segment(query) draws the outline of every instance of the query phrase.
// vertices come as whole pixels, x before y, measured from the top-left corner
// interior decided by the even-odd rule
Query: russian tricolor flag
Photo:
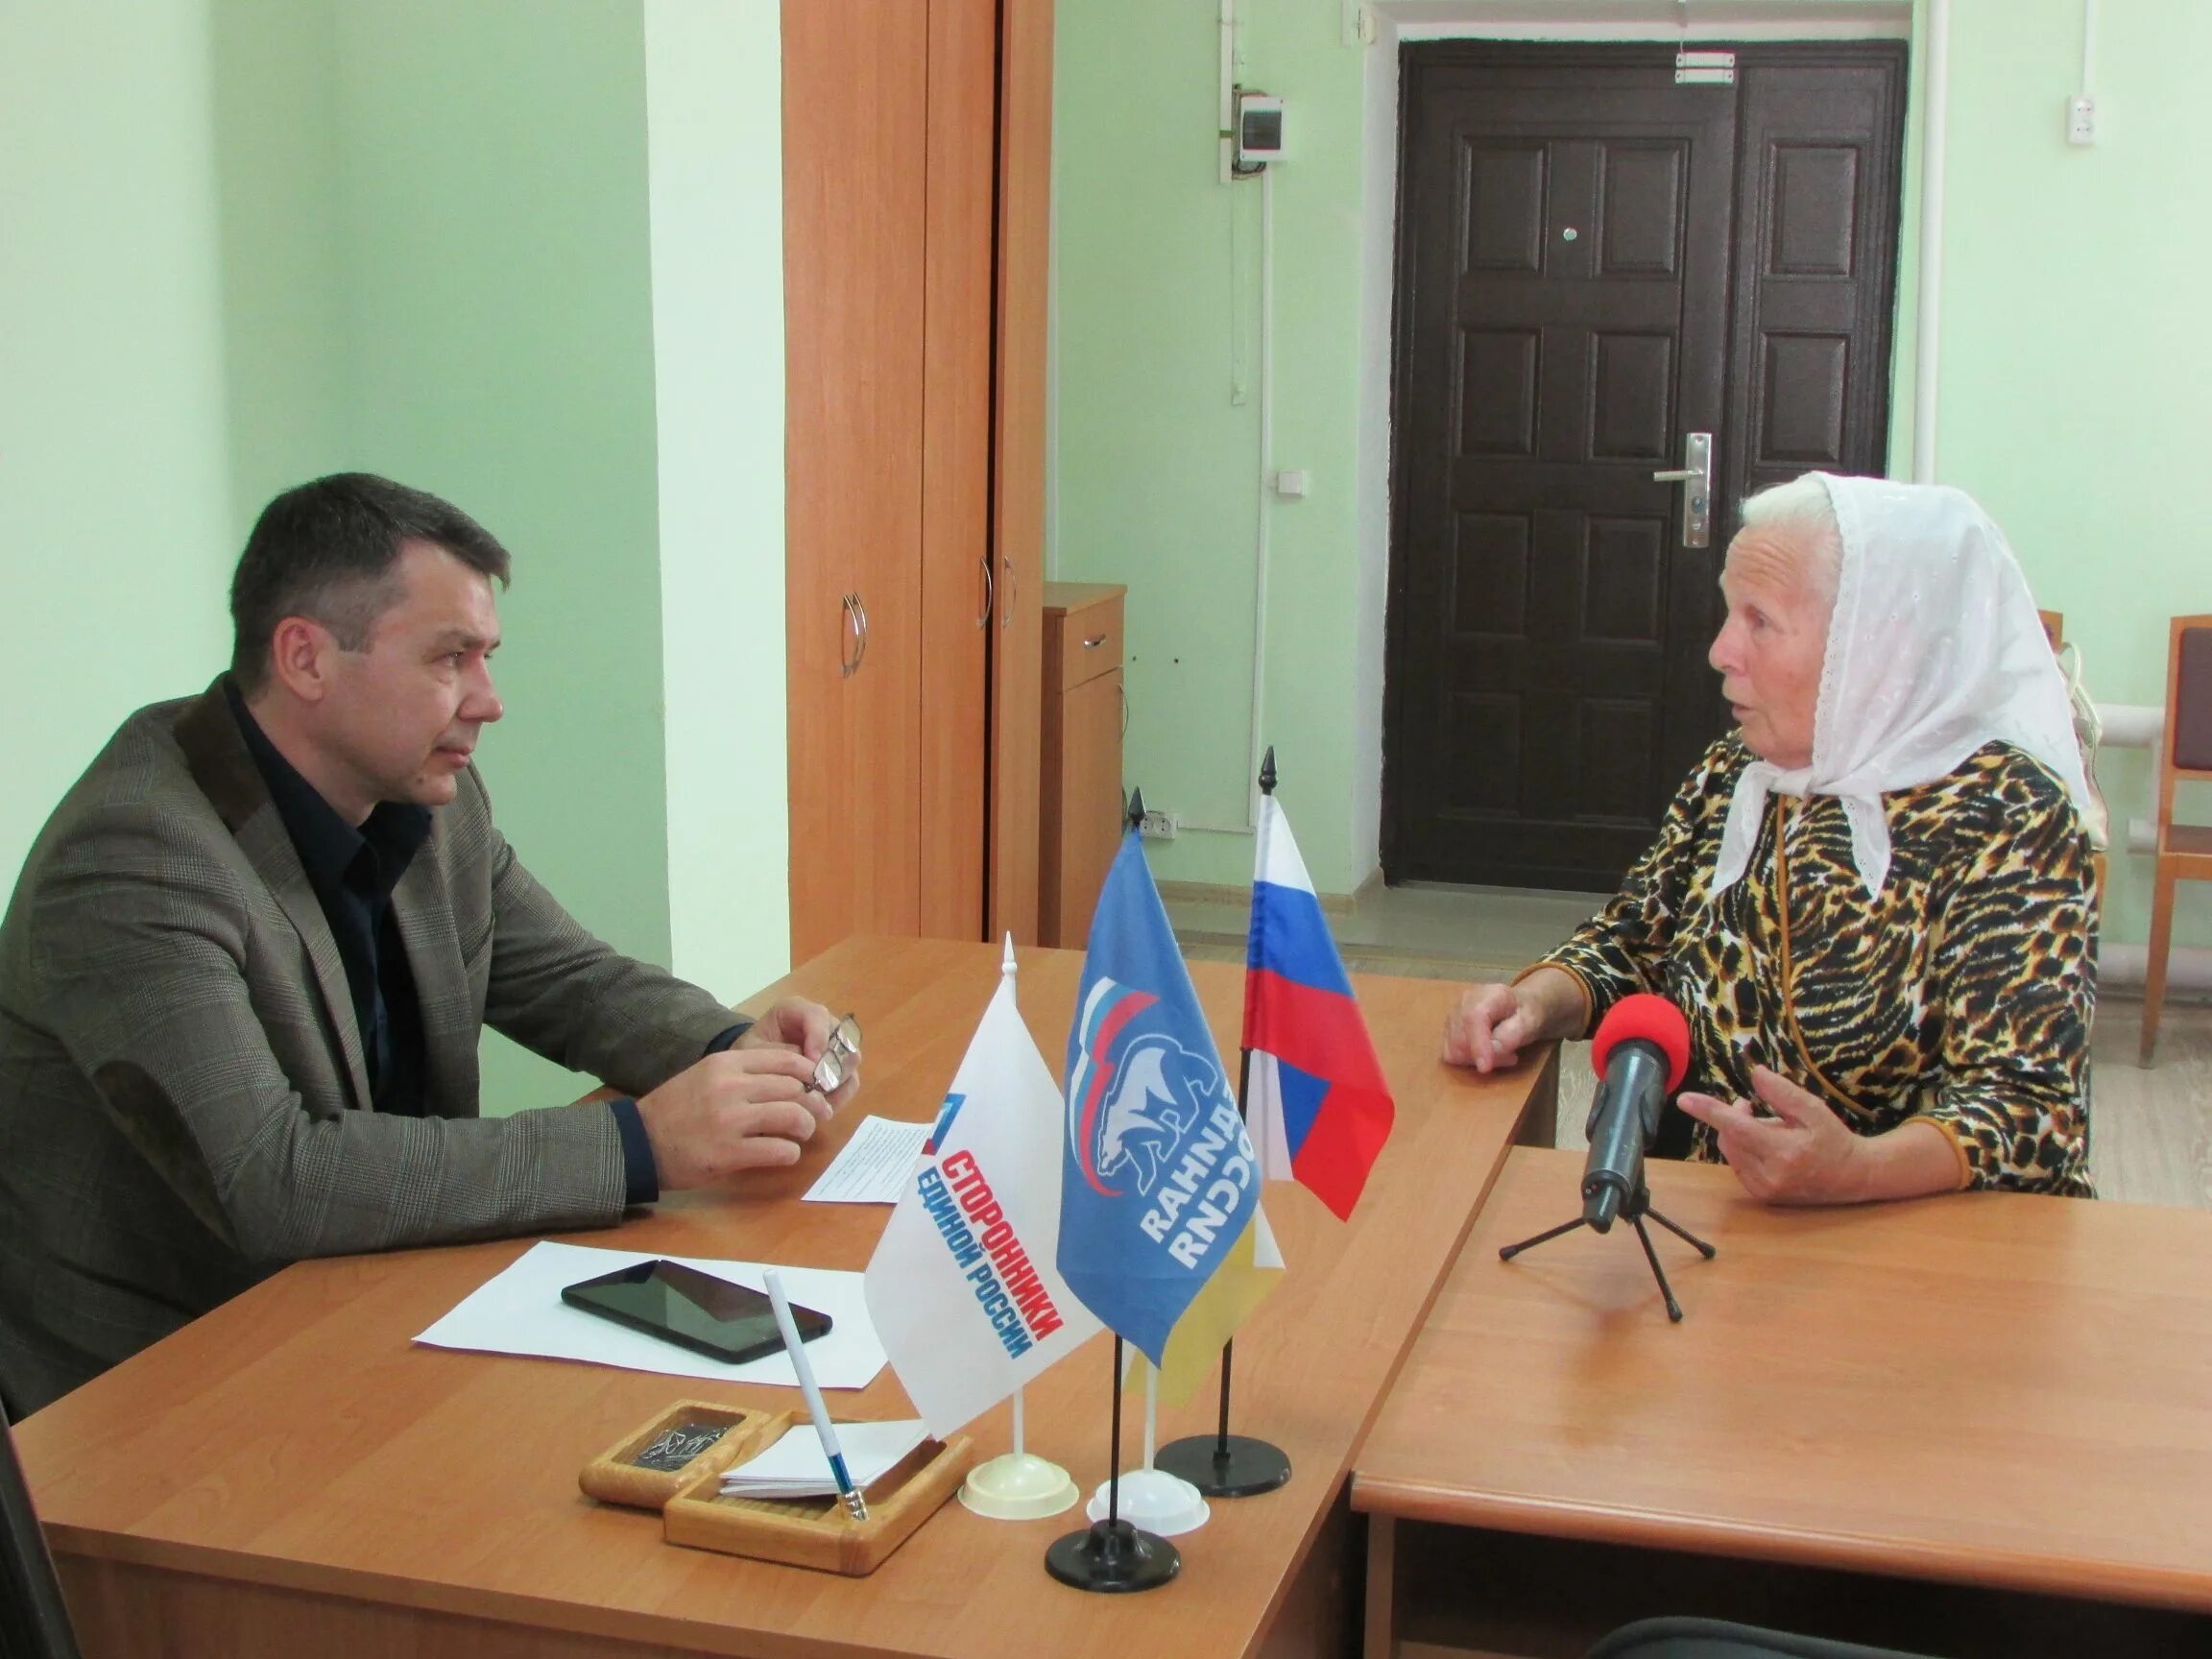
[[[1393,1124],[1394,1105],[1316,896],[1281,808],[1270,795],[1262,797],[1250,929],[1242,1044],[1251,1051],[1248,1089],[1249,1131],[1268,1178],[1295,1179],[1314,1191],[1339,1218],[1348,1218]]]

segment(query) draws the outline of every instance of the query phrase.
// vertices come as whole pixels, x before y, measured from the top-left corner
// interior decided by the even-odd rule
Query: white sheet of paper
[[[803,1197],[806,1202],[896,1204],[926,1142],[931,1125],[871,1117],[862,1121],[845,1146]]]
[[[808,1497],[833,1494],[836,1488],[812,1420],[803,1417],[794,1421],[777,1441],[750,1460],[723,1473],[720,1490],[726,1494],[757,1497]],[[834,1424],[840,1447],[853,1480],[863,1490],[883,1476],[926,1438],[926,1427],[920,1419]]]
[[[653,1254],[541,1241],[414,1339],[424,1345],[577,1360],[695,1379],[797,1386],[793,1364],[783,1352],[739,1365],[720,1361],[568,1306],[561,1300],[562,1287],[658,1257]],[[867,1385],[885,1364],[885,1355],[867,1310],[860,1273],[725,1260],[671,1257],[687,1266],[757,1289],[764,1289],[764,1265],[778,1265],[792,1300],[830,1315],[832,1329],[807,1344],[808,1358],[821,1387],[858,1388]]]

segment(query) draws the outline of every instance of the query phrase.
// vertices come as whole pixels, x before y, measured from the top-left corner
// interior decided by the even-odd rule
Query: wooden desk
[[[1633,1232],[1575,1233],[1503,1263],[1497,1248],[1577,1214],[1580,1153],[1520,1148],[1513,1154],[1356,1464],[1352,1505],[1370,1516],[1369,1655],[1391,1652],[1398,1523],[1410,1521],[2207,1612],[2212,1594],[2212,1214],[2008,1194],[1965,1194],[1860,1210],[1783,1211],[1752,1203],[1724,1167],[1655,1165],[1654,1204],[1719,1249],[1710,1263],[1656,1227],[1653,1238],[1688,1317],[1671,1328]]]
[[[1238,1343],[1238,1426],[1284,1444],[1297,1473],[1281,1494],[1216,1506],[1211,1525],[1183,1540],[1183,1577],[1159,1592],[1119,1599],[1083,1596],[1046,1576],[1044,1548],[1076,1522],[989,1523],[950,1504],[871,1578],[848,1579],[668,1546],[654,1516],[593,1504],[575,1490],[577,1468],[666,1402],[696,1393],[785,1406],[789,1390],[733,1388],[584,1365],[420,1349],[408,1339],[521,1251],[517,1241],[300,1263],[26,1421],[17,1439],[89,1655],[408,1654],[416,1659],[561,1659],[608,1654],[1134,1656],[1341,1651],[1358,1564],[1341,1489],[1357,1445],[1525,1116],[1547,1136],[1551,1074],[1483,1080],[1433,1059],[1453,985],[1368,978],[1358,988],[1399,1104],[1398,1125],[1353,1226],[1341,1228],[1301,1188],[1271,1188],[1268,1204],[1292,1269]],[[868,1032],[865,1109],[927,1120],[998,980],[998,947],[876,938],[846,942],[777,986],[858,1012]],[[862,1268],[886,1212],[794,1202],[852,1129],[852,1114],[828,1130],[801,1165],[728,1191],[671,1198],[653,1215],[585,1242]],[[1103,1336],[1029,1389],[1030,1443],[1090,1486],[1106,1475],[1109,1353]],[[1073,952],[1022,952],[1022,1004],[1057,1070],[1081,961]],[[1235,1044],[1241,971],[1201,963],[1194,974],[1218,1040]],[[834,1399],[843,1415],[889,1417],[909,1411],[888,1369],[871,1388]],[[1210,1395],[1163,1417],[1166,1435],[1211,1425]],[[1004,1409],[974,1426],[986,1450],[1005,1447]]]

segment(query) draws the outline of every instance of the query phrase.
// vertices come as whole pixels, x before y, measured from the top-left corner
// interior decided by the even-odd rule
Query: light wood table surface
[[[852,1579],[665,1545],[657,1516],[592,1503],[575,1489],[579,1467],[670,1402],[692,1396],[785,1407],[794,1391],[712,1384],[593,1366],[418,1348],[408,1340],[526,1248],[521,1240],[297,1264],[20,1425],[17,1442],[90,1655],[392,1654],[426,1659],[602,1654],[941,1655],[967,1659],[1338,1651],[1352,1632],[1358,1560],[1343,1490],[1351,1457],[1520,1125],[1549,1140],[1551,1070],[1484,1080],[1434,1058],[1451,984],[1378,977],[1358,987],[1398,1102],[1398,1124],[1352,1226],[1340,1226],[1302,1188],[1271,1187],[1268,1203],[1291,1270],[1238,1341],[1238,1428],[1284,1445],[1296,1473],[1280,1494],[1215,1505],[1212,1523],[1182,1540],[1183,1575],[1163,1590],[1125,1598],[1085,1596],[1046,1577],[1044,1549],[1079,1518],[993,1524],[949,1504],[873,1576]],[[998,946],[876,938],[847,941],[754,1000],[791,991],[858,1013],[867,1037],[863,1094],[801,1163],[728,1191],[666,1199],[651,1216],[577,1241],[856,1269],[865,1265],[888,1211],[796,1202],[864,1112],[928,1120],[999,975]],[[1102,1336],[1030,1387],[1030,1448],[1068,1466],[1086,1491],[1106,1475],[1110,1351]],[[1081,959],[1074,951],[1022,951],[1021,1003],[1058,1072]],[[1242,974],[1235,966],[1196,964],[1193,972],[1217,1039],[1235,1055]],[[909,1414],[889,1370],[865,1391],[830,1395],[841,1417]],[[1163,1416],[1163,1439],[1212,1426],[1213,1392]],[[1004,1407],[972,1426],[986,1454],[1007,1445]],[[1133,1460],[1142,1411],[1133,1398],[1125,1445]]]
[[[1656,1226],[1651,1234],[1687,1317],[1671,1327],[1632,1230],[1577,1231],[1503,1263],[1498,1249],[1578,1214],[1581,1153],[1516,1148],[1355,1465],[1353,1506],[1370,1516],[1369,1654],[1391,1652],[1394,1522],[1413,1521],[2208,1612],[2212,1594],[2212,1214],[2017,1194],[1973,1193],[1854,1209],[1778,1210],[1750,1201],[1725,1167],[1660,1163],[1649,1170],[1655,1206],[1719,1249],[1710,1262]]]

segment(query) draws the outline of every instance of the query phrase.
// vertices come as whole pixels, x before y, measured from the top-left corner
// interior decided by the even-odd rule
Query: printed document
[[[861,1121],[854,1134],[803,1198],[811,1202],[896,1204],[911,1178],[932,1125],[871,1117]]]
[[[414,1339],[421,1345],[577,1360],[687,1378],[797,1386],[795,1368],[784,1351],[738,1365],[719,1360],[569,1306],[561,1297],[562,1288],[637,1262],[660,1259],[654,1253],[602,1249],[541,1240]],[[883,1367],[886,1358],[866,1306],[860,1273],[726,1260],[668,1257],[710,1275],[762,1290],[764,1265],[778,1265],[792,1300],[830,1315],[833,1328],[806,1344],[811,1366],[824,1388],[864,1388]]]

